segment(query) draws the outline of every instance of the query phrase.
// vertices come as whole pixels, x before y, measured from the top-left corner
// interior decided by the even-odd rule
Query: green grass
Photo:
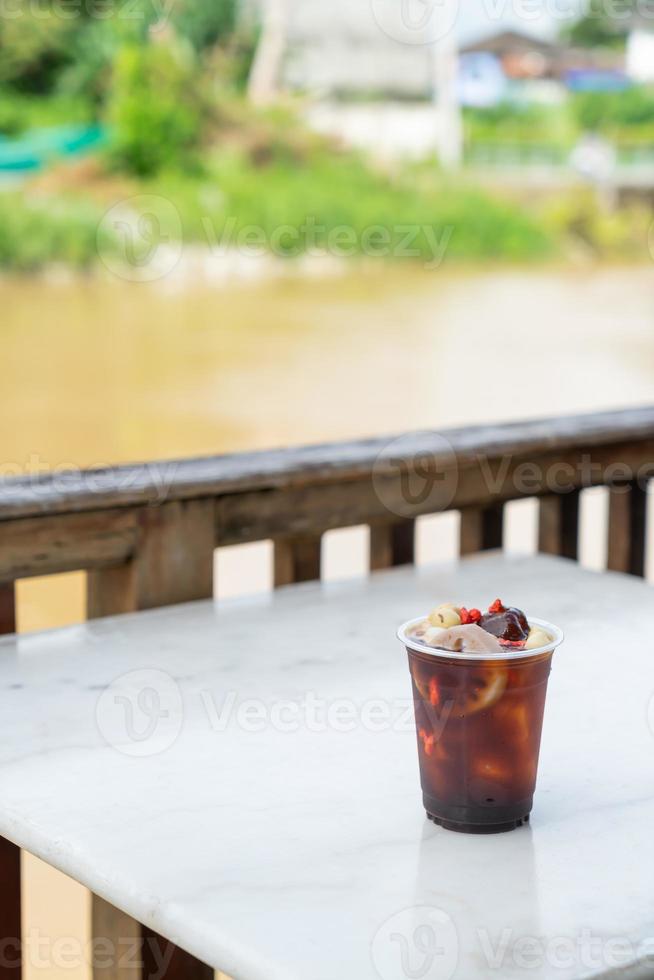
[[[53,96],[46,98],[19,94],[0,89],[0,136],[12,137],[35,128],[93,122],[93,112],[89,104],[85,99],[60,96]]]
[[[578,127],[567,105],[557,106],[516,106],[508,104],[485,110],[464,110],[464,121],[467,145],[478,143],[519,144],[526,146],[539,145],[568,149],[573,146],[579,134]]]
[[[0,194],[0,269],[23,272],[32,272],[54,263],[61,263],[77,269],[89,268],[97,261],[99,248],[109,252],[116,246],[109,234],[101,225],[102,211],[86,201],[72,197],[41,197],[30,199],[23,194]]]
[[[434,257],[434,243],[447,240],[446,258],[470,261],[492,258],[515,260],[542,258],[552,254],[555,246],[549,234],[520,207],[472,187],[448,182],[435,170],[415,172],[411,170],[392,178],[373,171],[357,155],[322,152],[313,155],[310,164],[299,166],[283,159],[274,159],[263,167],[255,165],[241,153],[220,153],[210,162],[207,175],[200,181],[189,181],[179,176],[164,176],[148,186],[151,192],[176,205],[187,240],[209,243],[245,241],[248,229],[278,251],[292,255],[301,254],[307,247],[326,248],[339,254],[385,254],[400,258],[431,261]]]
[[[310,139],[278,143],[265,163],[261,163],[261,146],[257,141],[248,151],[226,148],[207,155],[200,173],[173,172],[133,184],[134,195],[144,194],[148,213],[155,212],[162,235],[178,236],[180,221],[184,242],[215,248],[267,251],[289,258],[310,250],[324,250],[338,256],[366,255],[437,265],[443,260],[471,262],[492,259],[514,261],[545,259],[556,252],[556,240],[540,221],[512,203],[469,186],[447,182],[434,165],[408,168],[392,177],[375,171],[357,154],[333,151]],[[75,194],[0,194],[0,268],[29,271],[57,262],[76,267],[91,267],[98,259],[97,231],[104,209],[88,201],[82,188]],[[103,229],[103,254],[117,246]]]

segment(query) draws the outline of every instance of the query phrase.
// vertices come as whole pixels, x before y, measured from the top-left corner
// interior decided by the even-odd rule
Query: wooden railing
[[[320,578],[322,535],[331,529],[364,524],[370,525],[370,567],[373,571],[413,561],[416,518],[452,509],[461,512],[460,550],[462,555],[502,546],[505,503],[528,496],[539,498],[539,550],[577,559],[581,491],[592,486],[609,487],[608,568],[643,576],[645,563],[647,485],[654,474],[654,407],[617,412],[413,434],[397,439],[382,439],[5,480],[0,483],[0,633],[15,630],[15,582],[19,579],[81,569],[88,571],[88,616],[95,617],[211,597],[213,593],[213,559],[215,547],[272,539],[274,543],[274,581],[276,586]],[[2,935],[14,935],[20,900],[17,850],[5,842],[0,849],[0,926]],[[96,899],[93,925],[104,936],[125,934],[125,916]],[[177,950],[168,975],[194,980],[212,975],[208,968]],[[6,974],[19,977],[19,967]]]

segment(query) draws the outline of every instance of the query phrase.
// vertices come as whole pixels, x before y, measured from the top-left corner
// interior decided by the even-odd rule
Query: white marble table
[[[653,593],[642,581],[581,571],[574,564],[548,558],[507,560],[493,554],[456,565],[376,574],[370,582],[290,587],[270,598],[214,606],[209,602],[99,621],[75,628],[0,641],[0,832],[215,967],[242,980],[434,980],[523,977],[654,976],[654,649],[651,637]],[[410,688],[404,652],[394,637],[395,625],[445,596],[486,603],[498,595],[566,628],[567,640],[556,656],[550,689],[536,802],[531,826],[498,837],[473,837],[449,833],[428,823],[421,808],[415,738],[408,709]]]

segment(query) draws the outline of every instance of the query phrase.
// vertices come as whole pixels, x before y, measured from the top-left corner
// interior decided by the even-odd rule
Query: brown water
[[[650,403],[654,392],[654,279],[651,268],[566,272],[506,271],[481,274],[423,273],[411,270],[378,268],[339,279],[270,282],[256,285],[174,291],[162,283],[152,286],[113,282],[0,281],[1,336],[3,373],[0,421],[2,473],[200,454],[398,432],[404,430]],[[29,859],[26,924],[55,937],[88,935],[81,923],[89,908],[83,891],[70,883],[66,890],[48,869]],[[53,625],[82,618],[83,579],[77,575],[20,584],[19,619],[21,630]],[[27,968],[28,980],[41,976],[81,980],[87,969],[51,966]]]
[[[0,283],[1,337],[4,372],[0,424],[3,472],[31,466],[89,465],[166,456],[180,456],[398,431],[403,429],[557,413],[637,403],[651,397],[654,383],[654,277],[650,268],[601,271],[585,274],[507,272],[457,276],[388,269],[331,281],[283,281],[256,286],[169,292],[162,286],[94,282],[54,284],[19,281]]]

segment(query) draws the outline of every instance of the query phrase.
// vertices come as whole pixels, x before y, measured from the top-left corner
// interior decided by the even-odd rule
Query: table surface
[[[602,975],[628,977],[654,976],[654,653],[651,634],[652,590],[643,582],[622,576],[593,574],[561,559],[484,556],[457,564],[382,572],[365,581],[288,587],[269,597],[216,605],[207,601],[0,641],[0,832],[215,967],[241,980],[441,980],[498,977],[570,978]],[[406,657],[394,634],[396,625],[443,598],[482,605],[498,596],[564,627],[568,638],[556,655],[547,705],[538,790],[531,826],[492,838],[453,834],[429,824],[422,812]]]

